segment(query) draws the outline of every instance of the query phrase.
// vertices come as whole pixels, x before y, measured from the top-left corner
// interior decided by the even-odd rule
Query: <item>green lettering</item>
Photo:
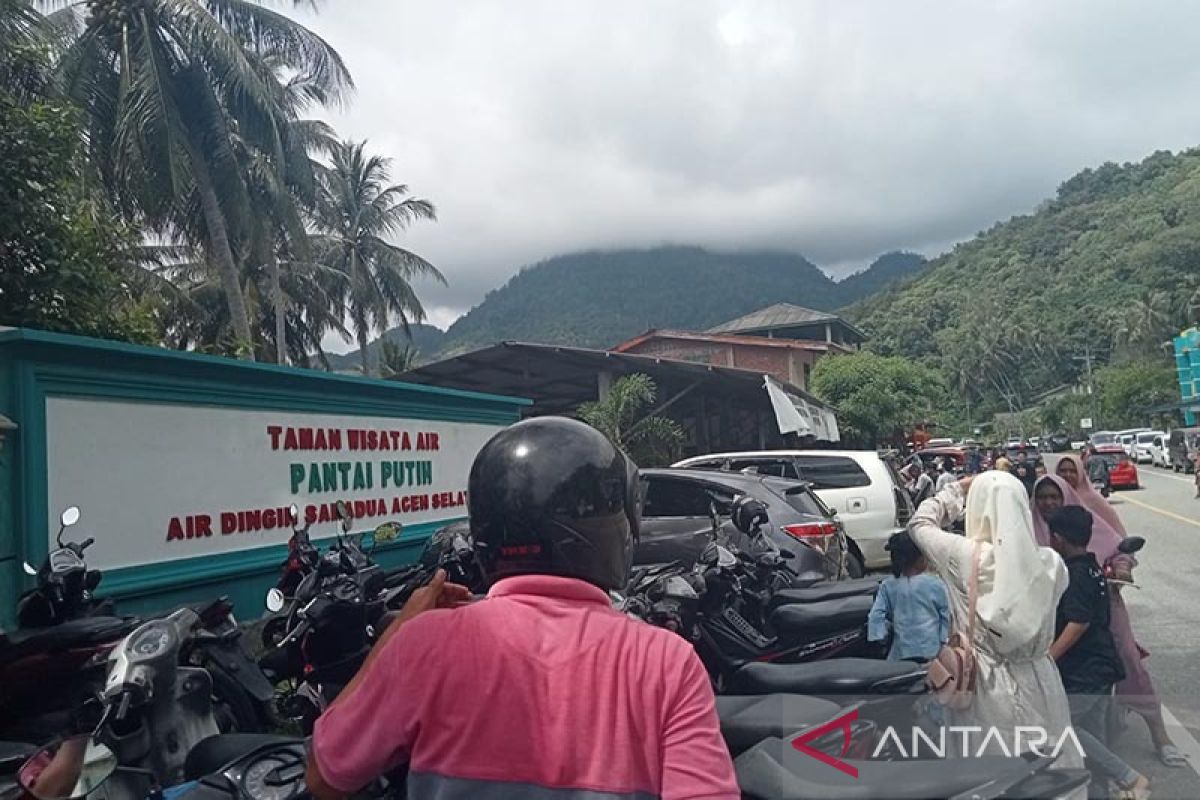
[[[319,493],[323,491],[321,479],[321,472],[318,464],[312,462],[309,469],[309,480],[308,493]]]
[[[298,463],[290,464],[290,473],[291,493],[296,494],[305,477],[305,470],[303,464]]]
[[[353,490],[360,490],[368,488],[365,476],[364,464],[361,462],[356,462],[354,467]]]
[[[389,461],[381,462],[381,488],[387,488],[389,480],[393,475],[393,462]]]
[[[341,475],[341,481],[340,485],[342,490],[348,490],[350,486],[350,471],[352,466],[350,462],[340,462],[335,464]]]

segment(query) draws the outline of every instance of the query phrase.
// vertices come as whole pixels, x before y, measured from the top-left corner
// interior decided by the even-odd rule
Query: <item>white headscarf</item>
[[[966,503],[966,537],[982,544],[977,611],[981,623],[996,636],[995,645],[1000,654],[1019,650],[1044,633],[1046,626],[1052,627],[1058,598],[1058,573],[1064,569],[1061,559],[1051,549],[1039,547],[1036,541],[1027,492],[1019,480],[1007,472],[989,471],[978,476],[970,486]]]

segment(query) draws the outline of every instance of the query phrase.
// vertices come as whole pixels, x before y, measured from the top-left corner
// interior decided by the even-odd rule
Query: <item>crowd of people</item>
[[[1112,782],[1115,797],[1149,798],[1150,781],[1114,754],[1106,744],[1112,714],[1128,708],[1146,722],[1159,759],[1169,767],[1185,766],[1187,760],[1170,738],[1145,660],[1148,654],[1138,643],[1120,587],[1131,582],[1136,559],[1118,548],[1127,533],[1117,512],[1095,488],[1086,461],[1073,454],[1059,459],[1052,475],[1019,451],[1011,463],[1002,457],[980,464],[967,459],[964,477],[955,476],[953,463],[932,459],[904,470],[917,508],[908,530],[889,541],[894,576],[883,583],[871,616],[870,639],[891,641],[889,658],[934,659],[951,632],[948,619],[965,620],[972,573],[977,584],[973,649],[978,671],[974,703],[956,715],[955,724],[1011,731],[1023,725],[1061,731],[1070,724],[1093,767]]]

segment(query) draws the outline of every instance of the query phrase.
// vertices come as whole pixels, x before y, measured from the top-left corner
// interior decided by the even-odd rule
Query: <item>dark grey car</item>
[[[789,565],[805,580],[820,580],[862,576],[862,563],[855,558],[841,523],[804,482],[759,475],[669,468],[642,470],[643,492],[641,540],[635,556],[636,565],[675,561],[693,562],[713,535],[714,510],[722,537],[726,536],[747,553],[755,550],[744,534],[735,528],[729,517],[734,500],[746,494],[766,505],[769,519],[762,531],[775,546],[795,554]]]

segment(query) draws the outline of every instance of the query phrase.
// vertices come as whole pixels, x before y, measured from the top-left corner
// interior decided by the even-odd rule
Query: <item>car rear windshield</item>
[[[821,517],[829,517],[833,515],[818,497],[805,487],[800,484],[790,488],[777,488],[789,506],[794,510],[805,515]]]
[[[1096,434],[1091,437],[1090,443],[1094,446],[1099,446],[1112,444],[1116,443],[1116,439],[1115,435],[1109,434]]]
[[[871,480],[854,459],[842,456],[798,455],[795,459],[801,478],[809,483],[815,489],[839,489],[871,486]]]
[[[1092,456],[1101,460],[1110,468],[1114,467],[1119,463],[1129,462],[1128,456],[1123,453],[1100,453]]]

